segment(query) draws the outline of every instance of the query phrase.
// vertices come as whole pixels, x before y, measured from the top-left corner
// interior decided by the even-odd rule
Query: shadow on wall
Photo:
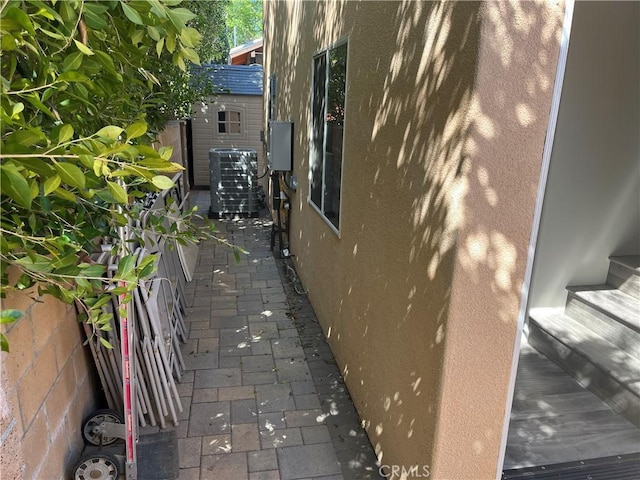
[[[288,18],[288,26],[283,34],[267,23],[265,36],[285,35],[277,40],[267,41],[278,78],[278,119],[293,119],[297,125],[294,157],[300,184],[292,215],[292,243],[300,272],[378,456],[404,460],[420,451],[420,461],[431,463],[440,402],[444,348],[447,338],[452,279],[458,274],[468,277],[467,284],[477,286],[476,293],[495,296],[493,314],[512,332],[516,318],[520,292],[518,259],[526,258],[527,252],[517,250],[525,233],[500,229],[499,214],[518,202],[534,199],[539,165],[525,166],[524,179],[519,171],[529,159],[509,158],[509,152],[496,154],[494,143],[505,146],[505,136],[520,136],[512,147],[528,146],[527,128],[546,128],[546,112],[537,112],[536,97],[554,87],[552,78],[527,74],[552,62],[543,46],[556,47],[559,24],[544,17],[537,3],[397,2],[269,2],[267,18]],[[312,54],[345,34],[349,36],[348,81],[340,238],[319,227],[319,217],[307,206],[308,136]],[[480,52],[496,64],[494,88],[487,92],[488,78],[483,78],[484,91],[477,92]],[[537,58],[523,58],[516,46],[529,40],[542,46]],[[512,182],[523,197],[502,198],[503,185]],[[491,368],[490,359],[470,357],[474,369]],[[484,454],[486,437],[474,439],[474,455]],[[474,211],[496,213],[485,222],[469,217]],[[317,260],[324,257],[331,266],[331,280],[326,282],[326,266]],[[511,79],[523,83],[516,87],[502,83]],[[494,442],[500,431],[485,432]],[[304,28],[312,24],[312,35],[304,35]],[[493,182],[496,171],[501,176],[497,185]],[[522,98],[513,98],[518,87]]]
[[[438,413],[438,395],[454,264],[459,207],[456,203],[455,190],[465,165],[464,144],[469,132],[468,112],[475,78],[474,64],[479,48],[478,4],[393,2],[378,5],[380,17],[390,19],[390,29],[370,47],[372,52],[389,50],[384,44],[395,46],[388,55],[371,58],[370,64],[360,64],[349,72],[350,79],[374,76],[380,88],[369,88],[357,98],[349,98],[347,128],[356,126],[366,137],[366,149],[345,160],[346,165],[362,165],[357,172],[345,173],[345,184],[358,175],[358,196],[364,204],[362,211],[371,212],[356,220],[354,211],[345,213],[344,238],[352,242],[352,258],[336,260],[336,265],[344,265],[348,286],[343,295],[366,300],[366,308],[361,311],[357,301],[341,300],[343,312],[331,326],[333,344],[352,342],[355,335],[367,336],[370,328],[381,331],[373,350],[382,354],[374,360],[369,351],[349,359],[343,368],[348,386],[350,370],[359,369],[352,382],[361,382],[362,394],[356,402],[379,459],[402,458],[404,449],[424,451],[421,460],[430,466],[432,445]],[[348,276],[349,267],[367,263],[367,276]],[[382,371],[388,390],[368,388]],[[355,331],[350,320],[355,314],[364,330]],[[362,366],[373,361],[375,368],[363,370]],[[356,30],[353,36],[370,35]]]

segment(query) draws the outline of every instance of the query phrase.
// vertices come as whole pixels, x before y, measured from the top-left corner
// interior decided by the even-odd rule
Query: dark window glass
[[[335,227],[339,229],[339,220],[341,193],[341,178],[343,151],[347,56],[347,44],[343,43],[314,58],[313,69],[312,130],[310,165],[310,175],[311,200]]]

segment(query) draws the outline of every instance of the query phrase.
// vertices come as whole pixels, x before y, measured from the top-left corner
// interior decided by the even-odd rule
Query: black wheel
[[[74,470],[74,480],[117,480],[120,474],[119,462],[114,454],[103,451],[84,455],[79,461]]]
[[[111,409],[102,409],[96,411],[83,422],[82,431],[83,437],[85,441],[92,445],[108,445],[113,443],[119,439],[116,437],[108,437],[103,435],[99,427],[102,422],[106,422],[124,424],[124,419],[122,415],[119,411]]]

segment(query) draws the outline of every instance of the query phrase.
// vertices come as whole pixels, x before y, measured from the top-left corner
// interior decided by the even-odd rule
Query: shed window
[[[218,133],[225,134],[241,134],[241,116],[240,111],[226,110],[224,111],[218,111]]]
[[[311,152],[309,176],[310,186],[310,201],[337,231],[339,227],[342,164],[343,156],[343,135],[345,115],[346,76],[347,64],[347,42],[345,41],[318,54],[313,60],[313,73],[311,143]]]

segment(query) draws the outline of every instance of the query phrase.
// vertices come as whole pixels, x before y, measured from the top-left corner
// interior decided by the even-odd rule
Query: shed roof
[[[216,87],[220,94],[251,95],[256,95],[258,96],[263,94],[263,70],[261,65],[238,65],[216,64],[205,64],[198,67],[194,67],[195,71],[206,73]]]

